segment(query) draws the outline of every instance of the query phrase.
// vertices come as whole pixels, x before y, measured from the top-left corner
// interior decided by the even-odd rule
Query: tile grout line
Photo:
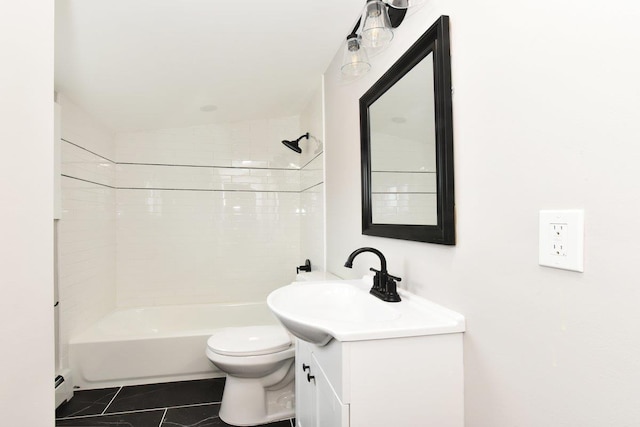
[[[162,418],[158,426],[158,427],[162,427],[163,422],[164,422],[168,409],[169,408],[165,408],[164,411]]]
[[[143,412],[149,412],[162,410],[187,408],[210,405],[217,405],[221,404],[220,400],[215,402],[210,402],[190,404],[181,405],[173,406],[168,406],[165,408],[160,407],[158,408],[154,408],[134,409],[126,411],[120,411],[108,413],[104,412],[100,414],[91,414],[58,418],[56,418],[60,420],[69,419],[78,419],[96,417],[127,414]]]
[[[96,414],[91,414],[85,415],[64,417],[60,418],[56,418],[56,420],[69,420],[90,418],[94,418],[107,417],[117,415],[124,415],[138,413],[150,412],[159,411],[166,408],[152,408],[150,409],[144,409],[124,411],[114,412],[110,413]]]
[[[100,415],[104,415],[106,411],[113,402],[117,396],[123,388],[123,386],[121,386],[110,401],[109,402]]]
[[[220,402],[205,402],[203,403],[189,404],[173,406],[168,406],[167,409],[177,409],[194,407],[210,405],[218,405],[222,403]]]

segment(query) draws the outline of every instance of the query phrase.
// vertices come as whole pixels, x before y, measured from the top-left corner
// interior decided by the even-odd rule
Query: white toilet
[[[294,367],[295,347],[288,332],[280,325],[239,327],[224,329],[211,336],[207,342],[206,354],[213,364],[227,375],[219,416],[227,424],[239,426],[249,426],[282,420],[294,417]]]

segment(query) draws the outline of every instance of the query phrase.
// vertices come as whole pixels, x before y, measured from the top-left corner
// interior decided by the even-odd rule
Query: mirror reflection
[[[433,66],[433,56],[430,54],[417,65],[369,107],[370,127],[372,223],[423,225],[437,225],[437,192]]]

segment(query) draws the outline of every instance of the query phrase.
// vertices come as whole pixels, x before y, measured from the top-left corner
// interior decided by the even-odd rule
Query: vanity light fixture
[[[363,13],[350,34],[347,36],[341,70],[345,76],[358,77],[368,72],[371,66],[369,62],[367,50],[373,55],[381,51],[388,46],[393,38],[393,29],[398,27],[404,19],[408,8],[421,3],[423,0],[367,0]]]
[[[365,9],[362,19],[362,39],[365,47],[376,49],[382,49],[388,46],[393,38],[393,31],[390,20],[388,10],[388,6],[380,0],[368,0]]]
[[[350,34],[347,38],[341,70],[343,74],[351,76],[359,76],[368,72],[371,68],[366,51],[362,45],[360,36],[356,34]]]

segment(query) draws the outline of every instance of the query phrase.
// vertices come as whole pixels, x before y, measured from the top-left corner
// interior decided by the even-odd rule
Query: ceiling
[[[56,0],[55,60],[55,88],[114,131],[145,130],[296,115],[301,112],[320,83],[320,78],[353,26],[364,4],[364,0],[101,0]]]

